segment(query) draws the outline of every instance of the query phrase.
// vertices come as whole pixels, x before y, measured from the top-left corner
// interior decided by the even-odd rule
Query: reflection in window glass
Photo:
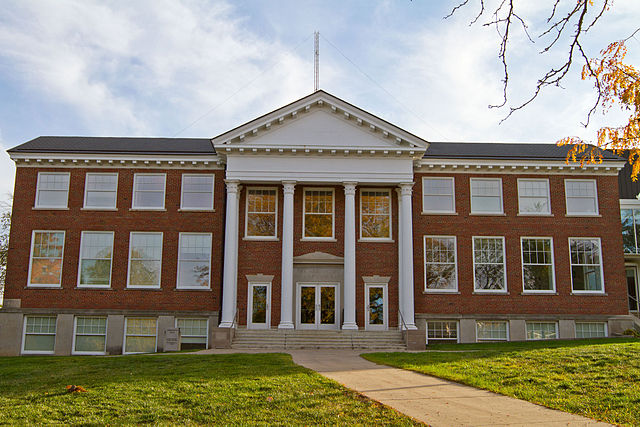
[[[180,233],[179,240],[178,271],[178,288],[208,288],[210,283],[211,241],[211,234],[205,233],[201,234],[189,233]]]
[[[276,237],[276,222],[277,216],[276,212],[277,206],[277,191],[274,189],[249,188],[247,192],[247,206],[246,237]]]
[[[362,190],[360,194],[361,200],[361,238],[366,239],[391,239],[391,196],[388,190],[377,191],[367,190]]]
[[[30,276],[29,285],[50,286],[60,286],[61,280],[65,234],[63,231],[35,231],[33,235]]]
[[[304,195],[304,237],[309,238],[333,238],[333,191],[329,190],[305,190]]]
[[[93,232],[83,231],[81,237],[80,275],[79,286],[110,286],[112,258],[113,238],[113,232]]]
[[[454,236],[425,236],[424,240],[425,254],[425,290],[457,290],[456,264],[456,241]]]
[[[131,236],[129,260],[129,279],[128,286],[153,287],[160,287],[160,282],[162,247],[162,233],[131,232]]]
[[[501,237],[475,237],[473,240],[474,262],[474,281],[476,290],[489,291],[502,291],[506,290],[505,266],[504,255],[504,239]]]

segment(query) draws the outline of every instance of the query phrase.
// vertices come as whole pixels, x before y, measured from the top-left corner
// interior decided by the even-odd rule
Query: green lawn
[[[415,424],[412,420],[393,410],[367,399],[312,371],[294,364],[288,354],[261,354],[199,355],[177,354],[173,355],[146,355],[115,357],[30,357],[0,358],[0,424],[129,424],[133,423],[176,424],[342,424]],[[68,394],[65,385],[81,385],[89,392]]]
[[[374,353],[363,355],[368,360],[436,376],[588,417],[621,425],[640,425],[640,341],[636,339],[599,339],[595,340],[555,341],[515,343],[429,345],[429,349],[438,352],[402,353]]]

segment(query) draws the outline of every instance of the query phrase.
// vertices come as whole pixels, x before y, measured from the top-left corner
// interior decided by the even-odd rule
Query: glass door
[[[387,330],[387,319],[388,317],[386,287],[385,285],[365,284],[366,323],[365,330]]]
[[[338,326],[336,320],[337,320],[336,311],[337,302],[336,293],[337,287],[334,285],[319,285],[317,289],[319,301],[319,318],[318,323],[319,329],[336,329]]]
[[[298,327],[301,329],[337,329],[339,325],[337,311],[338,304],[337,291],[337,285],[331,284],[298,284]]]
[[[270,329],[270,298],[271,300],[270,284],[263,284],[249,283],[248,306],[248,318],[247,327],[250,329]]]
[[[638,289],[637,272],[637,268],[634,266],[629,266],[625,268],[626,272],[626,275],[628,291],[629,311],[631,312],[638,313],[640,308],[640,303],[638,299],[639,294]]]
[[[300,285],[299,290],[299,325],[300,329],[317,329],[316,310],[316,285]]]

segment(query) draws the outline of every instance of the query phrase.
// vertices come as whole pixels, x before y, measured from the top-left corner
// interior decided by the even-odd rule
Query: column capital
[[[344,189],[345,195],[355,195],[356,185],[357,187],[357,182],[343,182]]]
[[[413,182],[403,182],[398,184],[399,189],[399,193],[404,196],[409,195],[409,197],[412,193],[412,188],[414,184]]]
[[[295,190],[296,181],[282,181],[283,189],[284,194],[293,194]]]
[[[240,189],[241,188],[240,183],[238,180],[225,180],[226,188],[227,188],[227,192],[232,193],[237,193]]]

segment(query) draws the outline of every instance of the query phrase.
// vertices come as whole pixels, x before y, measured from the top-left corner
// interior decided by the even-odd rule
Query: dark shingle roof
[[[198,155],[215,155],[215,150],[209,138],[164,138],[142,137],[88,137],[66,136],[41,136],[8,150],[11,153],[89,153],[136,154],[175,154]]]

